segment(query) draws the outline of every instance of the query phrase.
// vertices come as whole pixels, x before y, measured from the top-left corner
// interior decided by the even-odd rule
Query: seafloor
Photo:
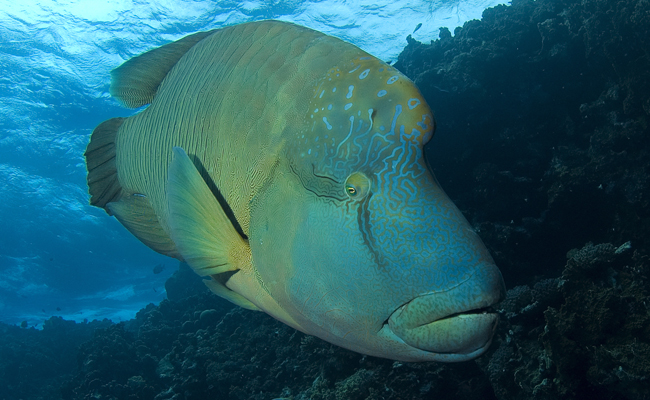
[[[440,39],[426,45],[411,40],[395,65],[418,84],[437,116],[438,132],[428,156],[442,185],[480,233],[500,267],[510,291],[500,307],[501,323],[491,350],[476,361],[454,364],[394,362],[356,354],[295,331],[264,314],[238,309],[206,291],[195,276],[184,266],[167,284],[169,300],[142,310],[132,322],[113,324],[108,321],[80,324],[52,317],[41,331],[0,324],[0,399],[339,399],[650,399],[650,301],[649,294],[650,204],[650,0],[537,0],[519,0],[484,12],[482,21],[469,21],[453,35],[442,29]]]

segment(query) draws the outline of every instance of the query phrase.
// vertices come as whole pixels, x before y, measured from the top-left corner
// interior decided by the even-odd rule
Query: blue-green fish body
[[[475,232],[438,185],[424,161],[423,146],[433,135],[434,119],[430,109],[413,83],[392,67],[348,43],[296,25],[274,21],[262,21],[196,34],[132,59],[114,72],[111,93],[128,106],[152,105],[132,118],[108,120],[96,128],[86,153],[92,204],[105,208],[142,241],[159,252],[186,261],[200,275],[212,277],[208,284],[214,292],[243,307],[264,311],[295,328],[356,352],[405,361],[462,361],[479,355],[489,346],[498,318],[485,309],[499,300],[504,290],[500,273]]]

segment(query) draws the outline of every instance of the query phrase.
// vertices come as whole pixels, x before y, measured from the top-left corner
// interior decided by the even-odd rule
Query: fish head
[[[435,126],[432,112],[415,85],[397,70],[369,55],[331,69],[316,85],[302,127],[287,146],[287,168],[258,208],[264,210],[262,221],[251,232],[251,247],[257,268],[268,292],[293,320],[291,324],[308,333],[357,352],[401,361],[464,361],[481,355],[490,344],[498,318],[489,308],[503,297],[504,285],[500,272],[479,237],[436,181],[424,158],[423,146],[431,139]]]

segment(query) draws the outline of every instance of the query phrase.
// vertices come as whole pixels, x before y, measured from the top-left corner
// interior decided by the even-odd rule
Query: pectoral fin
[[[179,252],[190,266],[201,276],[214,275],[251,268],[251,252],[249,244],[237,231],[219,203],[184,150],[178,147],[173,147],[173,159],[168,172],[167,195],[171,236]],[[214,277],[206,284],[212,291],[232,302],[245,308],[259,310],[256,306],[244,297],[226,287],[224,283]]]

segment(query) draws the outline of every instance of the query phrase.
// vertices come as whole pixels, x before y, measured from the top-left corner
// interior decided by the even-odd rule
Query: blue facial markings
[[[358,129],[357,127],[356,132],[360,132],[364,122],[363,119],[360,118],[359,120]],[[360,112],[359,110],[358,116],[360,117],[361,115],[360,116]]]
[[[427,119],[428,115],[423,115],[422,117],[422,121],[418,122],[417,125],[421,127],[425,131],[429,129],[429,127],[426,122],[428,118]]]
[[[410,110],[414,109],[416,107],[420,104],[420,100],[416,98],[412,98],[410,99],[409,99],[407,104]]]
[[[316,84],[306,120],[312,122],[312,133],[299,141],[299,156],[311,158],[310,168],[321,176],[327,176],[338,182],[355,170],[382,172],[383,176],[379,180],[384,184],[395,184],[398,177],[408,175],[412,164],[417,161],[418,145],[426,131],[431,130],[431,116],[424,111],[413,116],[413,110],[421,110],[423,102],[417,94],[403,90],[403,85],[393,85],[397,80],[406,79],[394,69],[371,57],[360,57],[346,65],[333,69]],[[399,82],[407,85],[411,82]],[[319,134],[322,140],[316,139]]]
[[[395,112],[391,125],[391,132],[395,132],[395,128],[397,123],[397,120],[402,111],[402,106],[399,104],[397,104],[395,108],[396,111]]]
[[[366,133],[366,134],[371,132],[373,126],[373,122],[372,115],[374,111],[375,110],[371,108],[369,109],[368,110],[368,119],[370,123],[370,125]]]
[[[337,156],[338,154],[340,149],[343,144],[349,139],[352,134],[354,123],[354,116],[350,116],[349,120],[350,122],[350,128],[348,133],[346,137],[341,141],[337,147],[336,152]]]
[[[347,99],[350,99],[352,97],[354,88],[354,85],[350,85],[348,88],[348,92],[346,96]]]

